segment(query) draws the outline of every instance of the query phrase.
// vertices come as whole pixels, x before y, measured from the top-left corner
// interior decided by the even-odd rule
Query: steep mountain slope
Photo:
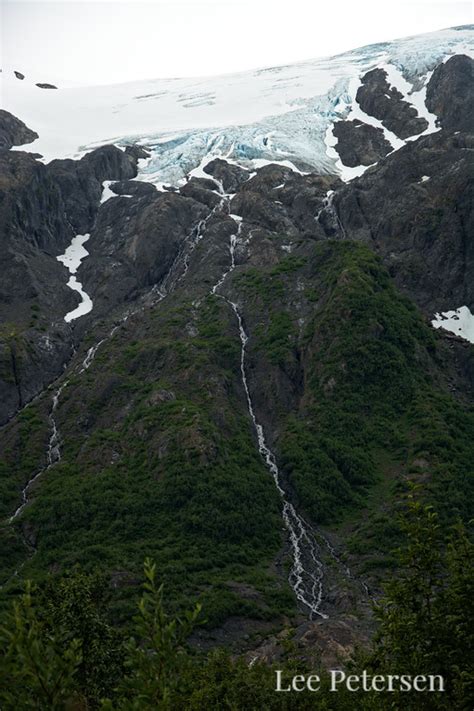
[[[325,62],[297,65],[306,78],[327,70],[324,98],[306,95],[287,67],[277,71],[305,107],[259,122],[260,152],[249,151],[258,126],[185,130],[172,141],[124,139],[89,152],[78,161],[61,158],[44,164],[31,154],[5,149],[0,153],[2,266],[9,280],[1,293],[2,335],[1,524],[4,593],[14,593],[23,575],[38,578],[77,563],[109,573],[118,618],[126,622],[143,556],[153,554],[175,607],[199,594],[208,622],[195,644],[227,643],[266,659],[281,653],[281,642],[269,633],[295,625],[297,639],[329,662],[371,633],[370,597],[378,595],[397,535],[396,510],[409,482],[415,482],[441,512],[443,524],[472,515],[474,355],[470,339],[473,309],[472,136],[473,62],[467,55],[444,56],[466,44],[473,31],[463,28],[424,37],[368,48]],[[441,314],[462,308],[466,326],[458,337],[437,327],[457,320]],[[64,118],[60,91],[41,93],[41,104]],[[280,139],[261,130],[273,122],[280,122]],[[320,169],[307,173],[292,169],[297,165]],[[283,134],[291,151],[279,153]],[[11,100],[20,102],[23,80]],[[301,139],[311,114],[311,130]]]

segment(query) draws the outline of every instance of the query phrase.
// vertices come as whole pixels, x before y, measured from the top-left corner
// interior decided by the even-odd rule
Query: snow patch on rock
[[[474,344],[474,316],[467,306],[462,306],[457,309],[445,312],[435,314],[435,318],[431,321],[434,328],[442,328],[459,336]]]
[[[441,130],[436,124],[437,115],[431,114],[425,104],[427,85],[433,72],[432,70],[422,77],[423,85],[419,91],[414,92],[413,87],[405,78],[402,73],[395,65],[388,63],[384,63],[379,67],[386,72],[388,83],[402,94],[404,100],[415,108],[420,118],[424,118],[428,123],[428,127],[422,132],[414,135],[407,138],[406,141],[413,141],[420,137]]]
[[[118,181],[111,180],[113,181],[107,180],[102,183],[103,191],[101,197],[100,203],[102,204],[109,200],[109,199],[119,197],[132,198],[132,195],[122,194],[118,194],[113,191],[110,186]]]
[[[64,318],[65,322],[70,322],[90,312],[93,307],[93,302],[87,293],[83,290],[82,285],[77,279],[75,275],[82,261],[89,253],[83,246],[90,237],[89,233],[84,235],[78,235],[73,238],[70,245],[62,255],[57,256],[57,260],[64,264],[71,275],[67,283],[68,287],[79,294],[81,298],[80,304],[72,311],[67,313]]]

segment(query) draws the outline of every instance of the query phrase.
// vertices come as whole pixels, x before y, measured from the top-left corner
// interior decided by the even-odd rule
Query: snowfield
[[[176,78],[139,81],[115,85],[44,90],[35,86],[36,78],[15,79],[12,67],[6,67],[0,76],[1,106],[16,115],[40,135],[27,149],[41,154],[46,162],[55,158],[74,157],[105,143],[114,143],[123,147],[128,143],[138,142],[152,149],[151,159],[142,162],[140,178],[159,184],[178,184],[207,157],[226,157],[249,167],[255,167],[254,161],[285,161],[303,171],[340,172],[345,180],[361,173],[361,168],[344,169],[333,148],[332,127],[334,121],[349,116],[368,120],[354,99],[362,75],[372,68],[383,67],[388,73],[390,80],[430,123],[427,132],[437,130],[433,118],[427,113],[424,101],[426,83],[436,65],[457,53],[474,54],[474,26],[470,25],[368,46],[339,55],[290,65],[208,78]],[[396,150],[401,142],[384,129],[385,134]]]

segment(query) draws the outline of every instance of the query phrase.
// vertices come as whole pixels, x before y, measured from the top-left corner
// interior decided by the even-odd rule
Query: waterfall
[[[282,515],[285,526],[288,532],[292,555],[292,566],[289,576],[289,582],[298,601],[309,610],[310,619],[317,615],[325,619],[327,615],[321,612],[322,594],[323,566],[318,556],[318,546],[311,531],[288,498],[282,482],[275,456],[267,444],[263,427],[258,421],[249,388],[246,369],[246,349],[249,338],[245,330],[242,317],[238,305],[217,292],[227,277],[235,268],[235,251],[243,222],[239,222],[237,232],[230,237],[229,249],[231,260],[230,266],[211,289],[211,293],[223,299],[232,309],[237,320],[241,345],[240,368],[242,384],[245,392],[248,410],[257,438],[259,451],[273,479],[283,504]]]

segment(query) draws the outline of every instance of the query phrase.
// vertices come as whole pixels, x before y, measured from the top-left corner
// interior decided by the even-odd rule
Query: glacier
[[[39,153],[45,162],[58,158],[77,158],[100,145],[111,142],[120,147],[137,143],[150,149],[150,158],[140,160],[139,179],[152,182],[159,187],[182,184],[193,171],[215,157],[222,157],[252,169],[269,162],[278,162],[303,172],[338,173],[346,180],[361,174],[363,168],[347,169],[342,165],[334,148],[332,128],[335,119],[361,117],[355,97],[361,75],[378,66],[387,70],[388,78],[429,122],[428,132],[437,130],[434,117],[427,114],[424,99],[426,85],[435,66],[454,54],[463,53],[474,57],[474,24],[367,46],[339,55],[282,66],[213,77],[159,79],[104,86],[60,88],[55,91],[40,90],[29,77],[20,83],[8,66],[0,75],[2,107],[19,117],[40,134],[27,149]],[[395,150],[404,144],[383,131]]]

